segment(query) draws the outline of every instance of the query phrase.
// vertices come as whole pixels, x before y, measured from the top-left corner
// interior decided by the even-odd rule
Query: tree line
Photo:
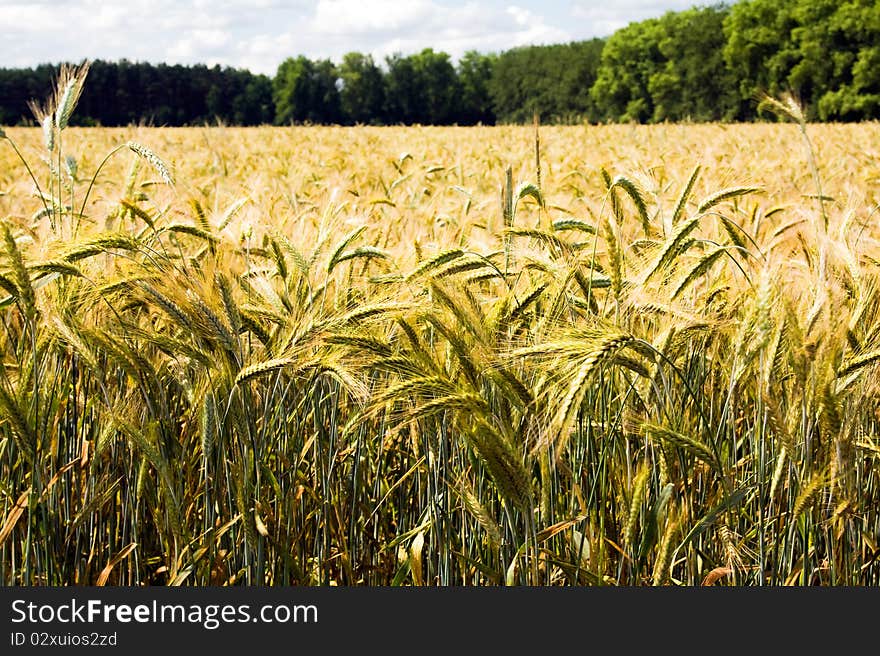
[[[230,68],[137,63],[127,61],[111,62],[96,60],[91,62],[87,80],[75,113],[71,118],[72,124],[114,126],[143,123],[155,125],[182,126],[221,120],[229,124],[256,125],[274,122],[275,110],[272,95],[272,78]],[[0,124],[11,125],[25,123],[34,118],[27,107],[29,100],[43,98],[47,88],[52,88],[60,67],[44,64],[31,69],[0,69]]]
[[[880,0],[744,0],[737,3],[697,7],[630,24],[607,38],[553,45],[520,47],[497,53],[468,52],[455,63],[448,54],[428,48],[410,55],[395,54],[378,63],[369,55],[351,51],[338,62],[297,56],[282,61],[274,78],[235,68],[94,61],[77,112],[78,124],[111,126],[138,123],[174,126],[221,122],[238,125],[309,123],[322,124],[484,124],[529,122],[536,112],[544,123],[580,122],[745,121],[758,118],[758,96],[790,91],[802,102],[810,119],[853,121],[880,117]],[[41,97],[57,73],[57,67],[45,64],[32,69],[0,69],[0,125],[21,124],[31,120],[27,100]]]

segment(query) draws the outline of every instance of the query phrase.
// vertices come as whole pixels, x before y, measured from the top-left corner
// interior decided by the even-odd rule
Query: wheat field
[[[745,125],[338,128],[70,128],[66,87],[83,83],[74,73],[44,108],[43,128],[5,128],[0,144],[0,346],[0,580],[9,585],[872,585],[880,584],[880,384],[879,125],[804,124],[796,106],[777,102],[783,122]]]

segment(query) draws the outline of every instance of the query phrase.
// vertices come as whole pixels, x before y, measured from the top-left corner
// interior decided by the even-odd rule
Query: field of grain
[[[528,127],[61,129],[56,114],[51,130],[8,128],[0,142],[0,346],[0,579],[4,584],[533,585],[875,585],[880,583],[880,439],[878,435],[880,126],[797,124]]]

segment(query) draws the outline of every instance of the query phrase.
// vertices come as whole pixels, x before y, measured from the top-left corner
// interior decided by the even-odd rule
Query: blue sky
[[[456,59],[466,51],[497,52],[521,45],[557,43],[608,35],[627,23],[698,5],[713,4],[696,0],[576,0],[557,2],[529,0],[273,0],[126,0],[0,0],[0,67],[29,67],[40,63],[94,59],[229,65],[272,75],[285,57],[303,54],[313,59],[328,58],[338,61],[345,52],[355,50],[373,55],[378,61],[395,52],[407,54],[429,47],[447,52]]]

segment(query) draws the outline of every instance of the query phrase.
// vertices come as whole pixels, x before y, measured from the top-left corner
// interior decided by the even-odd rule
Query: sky
[[[223,65],[273,75],[284,58],[302,56],[339,62],[347,51],[370,53],[379,64],[392,53],[411,54],[427,47],[449,53],[455,61],[466,51],[499,52],[521,45],[561,43],[608,35],[628,23],[711,2],[696,0],[435,0],[197,0],[0,0],[0,68],[32,67],[41,63],[80,62],[85,59],[127,60],[154,63]]]

